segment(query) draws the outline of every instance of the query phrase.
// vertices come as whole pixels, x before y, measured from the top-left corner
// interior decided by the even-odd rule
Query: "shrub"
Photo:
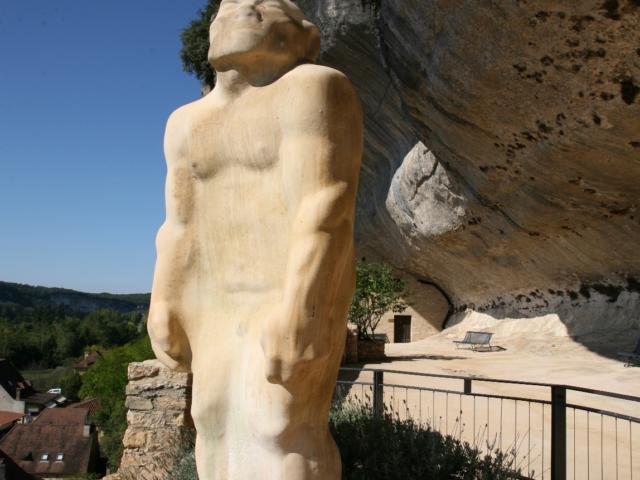
[[[330,428],[342,456],[344,479],[355,480],[460,479],[471,480],[482,479],[501,480],[519,477],[511,470],[511,463],[506,455],[496,451],[491,455],[482,455],[479,450],[450,436],[445,436],[410,420],[401,420],[388,415],[381,417],[374,416],[370,408],[357,405],[347,404],[332,411],[330,418]]]
[[[173,473],[172,480],[196,480],[198,479],[196,467],[195,456],[194,452],[193,447],[186,449],[182,452],[180,460],[177,467]]]
[[[82,386],[82,379],[80,375],[76,371],[70,370],[60,378],[60,387],[62,390],[62,394],[68,399],[75,402],[79,400],[79,392]]]

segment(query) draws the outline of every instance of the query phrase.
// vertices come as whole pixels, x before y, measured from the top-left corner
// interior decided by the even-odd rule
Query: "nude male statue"
[[[223,0],[211,27],[209,60],[217,72],[217,83],[211,94],[172,113],[167,126],[164,146],[168,169],[166,188],[166,219],[157,236],[157,257],[148,327],[156,357],[170,368],[193,371],[192,413],[197,430],[196,457],[200,480],[241,479],[275,479],[279,480],[340,479],[340,457],[327,425],[328,412],[345,339],[346,316],[354,286],[353,220],[362,146],[362,115],[358,98],[349,80],[338,71],[313,64],[319,50],[319,32],[291,0]]]

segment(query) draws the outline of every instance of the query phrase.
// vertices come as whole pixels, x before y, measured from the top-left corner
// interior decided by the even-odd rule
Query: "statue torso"
[[[284,101],[277,84],[246,92],[242,97],[224,105],[206,98],[189,106],[185,161],[190,171],[194,187],[194,214],[187,227],[189,231],[190,247],[195,256],[187,275],[188,287],[185,291],[195,297],[186,304],[199,305],[204,311],[237,316],[251,305],[253,309],[280,297],[287,260],[290,212],[286,201],[282,178],[282,162],[279,156],[282,135],[276,114],[275,102]]]

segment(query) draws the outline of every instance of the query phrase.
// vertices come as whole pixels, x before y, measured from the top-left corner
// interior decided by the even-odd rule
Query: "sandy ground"
[[[576,386],[640,396],[640,368],[625,368],[615,354],[618,350],[629,351],[640,336],[640,331],[595,334],[575,339],[568,337],[556,318],[529,319],[525,328],[510,321],[493,322],[484,318],[475,318],[421,342],[405,344],[388,344],[386,348],[387,361],[363,365],[368,368],[452,375],[474,376],[472,392],[550,401],[550,389],[546,387],[520,386],[482,382],[483,378],[514,380]],[[493,399],[448,393],[433,393],[429,388],[463,392],[463,381],[453,379],[439,379],[387,373],[384,379],[385,385],[398,385],[385,388],[385,403],[401,418],[408,416],[428,424],[445,433],[454,435],[482,449],[498,448],[511,453],[514,461],[524,474],[533,478],[550,478],[550,447],[551,407],[535,402]],[[584,479],[640,479],[640,424],[578,409],[567,408],[567,478]],[[640,417],[640,403],[569,391],[567,395],[567,403],[633,416]],[[463,338],[465,330],[482,330],[496,332],[492,344],[501,348],[490,352],[473,352],[456,348],[451,340]],[[370,386],[354,385],[349,394],[359,401],[371,401]],[[371,382],[372,374],[362,373],[355,381]],[[401,386],[422,387],[426,389],[405,388]]]

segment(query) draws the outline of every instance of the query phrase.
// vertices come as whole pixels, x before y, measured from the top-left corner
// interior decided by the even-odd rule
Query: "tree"
[[[215,84],[215,73],[208,62],[209,36],[209,29],[212,16],[217,12],[221,0],[208,0],[207,6],[198,12],[198,18],[191,22],[189,26],[185,28],[181,34],[182,48],[180,54],[184,70],[189,73],[193,74],[205,85],[211,87]]]
[[[405,294],[405,282],[401,279],[394,276],[390,266],[362,261],[357,264],[356,288],[348,316],[349,321],[357,326],[359,339],[373,340],[375,330],[385,313],[389,312],[400,313],[406,309],[407,305],[402,299]]]
[[[129,363],[146,360],[154,357],[148,336],[123,346],[114,348],[106,352],[85,374],[82,379],[82,386],[79,393],[80,398],[85,399],[90,397],[100,399],[102,409],[96,414],[95,422],[104,435],[101,441],[101,450],[108,459],[109,466],[113,469],[117,469],[123,449],[122,441],[126,426],[125,390],[127,383],[127,369]]]
[[[74,370],[70,370],[60,378],[60,386],[62,390],[62,394],[71,401],[79,401],[79,391],[82,385],[82,379],[78,373]]]
[[[12,328],[8,320],[4,318],[0,317],[0,358],[8,358],[10,350],[11,342],[11,336]]]

